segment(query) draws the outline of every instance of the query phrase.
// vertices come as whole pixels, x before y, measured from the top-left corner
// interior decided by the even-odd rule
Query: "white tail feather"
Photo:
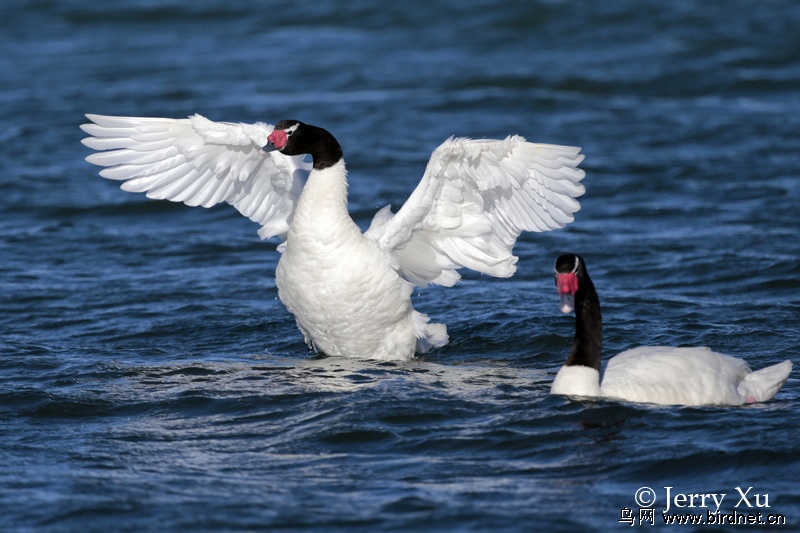
[[[444,324],[432,324],[428,323],[425,327],[425,336],[417,339],[416,348],[418,353],[427,353],[432,347],[441,347],[447,344],[449,340],[446,327]]]
[[[739,393],[748,398],[751,398],[758,402],[763,402],[772,399],[780,389],[788,378],[792,368],[792,364],[789,359],[784,362],[761,369],[747,374],[739,385],[738,388]]]

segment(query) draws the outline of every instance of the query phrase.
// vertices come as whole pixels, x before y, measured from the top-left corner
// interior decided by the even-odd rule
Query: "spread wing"
[[[583,194],[585,189],[580,182],[586,173],[576,166],[583,160],[580,148],[530,143],[518,135],[501,140],[449,139],[433,152],[421,182],[400,210],[392,216],[390,205],[378,212],[366,234],[391,255],[400,274],[419,287],[431,283],[451,286],[460,279],[457,269],[464,267],[492,276],[507,277],[515,273],[517,258],[510,253],[521,231],[546,231],[562,227],[571,222],[581,206],[575,198]]]
[[[81,141],[85,146],[99,151],[85,158],[88,162],[105,167],[99,174],[105,178],[123,181],[121,189],[132,192],[145,192],[149,198],[165,199],[193,206],[209,207],[223,202],[233,205],[240,213],[261,225],[259,236],[263,239],[275,236],[286,237],[296,204],[311,167],[301,156],[289,157],[274,151],[260,156],[258,150],[265,145],[274,127],[263,123],[237,124],[211,121],[199,115],[183,119],[116,117],[88,114],[87,118],[93,122],[80,127],[91,136]]]

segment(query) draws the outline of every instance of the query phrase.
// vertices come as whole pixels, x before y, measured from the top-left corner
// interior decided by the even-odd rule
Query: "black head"
[[[313,159],[313,165],[315,169],[324,169],[338,162],[342,157],[341,147],[333,136],[324,129],[294,120],[282,120],[276,124],[273,132],[268,136],[268,143],[262,150],[266,152],[276,149],[285,155],[292,156],[310,154]]]
[[[567,254],[559,256],[555,263],[554,269],[556,274],[576,273],[580,270],[585,271],[585,262],[581,256],[574,254]]]
[[[306,152],[297,152],[298,149],[302,149],[302,142],[300,147],[294,138],[295,134],[299,132],[298,137],[302,136],[305,125],[297,120],[281,120],[275,127],[273,131],[268,138],[268,144],[262,149],[265,151],[277,150],[287,155],[299,155]]]
[[[562,312],[567,313],[573,311],[575,296],[581,288],[585,285],[585,281],[588,277],[583,259],[579,256],[574,254],[567,254],[561,256],[556,260],[554,268],[555,272],[555,281],[561,300],[561,308]]]

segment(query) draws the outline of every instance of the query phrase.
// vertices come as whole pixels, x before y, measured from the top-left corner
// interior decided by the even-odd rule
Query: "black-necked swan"
[[[580,148],[530,143],[518,135],[501,140],[475,140],[451,137],[434,151],[420,183],[397,214],[388,205],[379,211],[363,234],[348,214],[346,169],[341,146],[329,131],[294,120],[281,120],[277,125],[213,122],[197,114],[186,119],[141,118],[86,115],[93,123],[80,126],[89,136],[82,143],[98,152],[85,158],[91,163],[106,167],[99,174],[107,179],[122,180],[122,190],[147,193],[147,197],[206,207],[226,202],[260,225],[261,239],[277,236],[283,240],[276,276],[279,297],[294,317],[309,346],[327,355],[404,361],[448,342],[445,325],[429,323],[429,317],[414,310],[410,299],[413,287],[433,283],[452,287],[459,279],[458,269],[466,267],[491,276],[507,277],[513,275],[517,258],[510,253],[521,231],[546,231],[566,226],[580,206],[575,198],[583,194]]]
[[[610,358],[601,377],[602,320],[599,299],[582,257],[570,254],[560,256],[555,263],[556,283],[561,300],[561,312],[568,313],[574,309],[576,317],[576,331],[572,349],[565,364],[558,372],[552,384],[551,394],[585,397],[601,397],[634,402],[687,406],[710,405],[737,405],[771,400],[786,381],[792,368],[790,359],[752,373],[745,360],[715,352],[705,347],[683,347],[649,346],[633,348]]]

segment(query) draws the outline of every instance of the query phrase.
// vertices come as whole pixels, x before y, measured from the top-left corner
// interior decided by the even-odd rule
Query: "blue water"
[[[4,0],[0,12],[0,525],[2,531],[173,531],[290,529],[337,530],[581,531],[621,528],[622,507],[638,513],[634,493],[643,485],[656,490],[655,522],[663,524],[667,493],[727,493],[721,510],[783,514],[789,531],[800,523],[798,370],[771,403],[740,408],[685,408],[574,401],[548,396],[549,384],[570,348],[574,318],[559,314],[551,271],[555,257],[570,250],[586,257],[604,306],[607,355],[641,344],[700,345],[747,359],[756,369],[787,359],[800,363],[800,6],[792,0],[709,2],[487,2],[224,2],[220,0],[100,2]],[[276,295],[274,242],[259,242],[256,226],[229,208],[190,208],[122,192],[86,162],[80,126],[84,113],[181,117],[198,112],[214,120],[272,122],[291,117],[327,128],[341,141],[350,171],[351,211],[362,226],[381,205],[402,203],[420,178],[431,151],[448,136],[499,137],[518,132],[533,141],[583,146],[586,192],[576,222],[562,231],[520,237],[518,275],[501,281],[470,274],[455,288],[427,288],[414,296],[416,308],[449,326],[451,344],[409,364],[393,364],[314,357]],[[768,496],[769,508],[736,508],[737,488]]]

